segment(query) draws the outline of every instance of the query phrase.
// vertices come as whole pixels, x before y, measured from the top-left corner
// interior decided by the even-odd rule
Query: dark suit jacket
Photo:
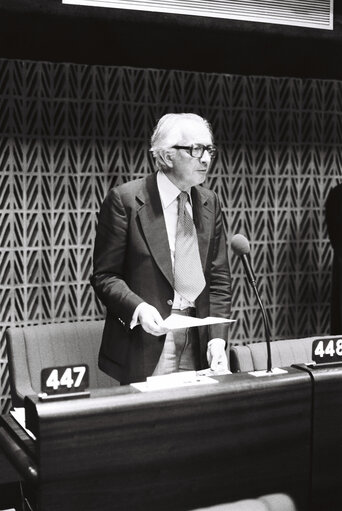
[[[163,348],[165,336],[157,337],[148,334],[139,326],[129,329],[133,313],[138,304],[144,301],[156,307],[164,319],[170,314],[174,291],[171,259],[164,217],[156,180],[156,174],[152,174],[145,178],[129,182],[111,190],[104,201],[99,216],[94,255],[94,270],[91,281],[96,293],[107,309],[107,314],[99,357],[99,368],[122,383],[142,381],[152,374]],[[215,316],[228,317],[230,312],[231,294],[231,287],[226,245],[220,205],[215,193],[202,187],[193,187],[192,194],[194,221],[196,225],[201,259],[206,280],[206,286],[196,301],[196,313],[198,317]],[[221,324],[199,328],[201,363],[202,368],[207,367],[206,348],[208,340],[214,337],[227,338],[228,324]]]
[[[334,252],[332,272],[331,316],[331,335],[338,335],[342,334],[342,184],[340,184],[330,190],[326,204],[326,219],[329,236]]]

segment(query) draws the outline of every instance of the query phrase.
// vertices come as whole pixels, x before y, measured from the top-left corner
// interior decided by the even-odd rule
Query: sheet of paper
[[[213,317],[199,318],[188,316],[183,316],[179,314],[172,314],[164,320],[163,324],[167,329],[172,330],[184,328],[188,328],[198,326],[221,323],[234,322],[235,320],[217,317]]]
[[[10,413],[19,424],[27,433],[32,439],[36,440],[36,438],[32,432],[25,427],[25,408],[23,407],[18,407],[20,408],[15,408],[12,410],[10,410]]]
[[[275,375],[288,373],[288,371],[280,368],[272,368],[270,373],[265,370],[262,370],[250,372],[247,374],[249,374],[256,377],[269,376]]]
[[[200,376],[209,376],[209,377],[217,375],[221,375],[232,374],[232,372],[231,371],[227,369],[223,369],[219,368],[216,370],[210,369],[212,368],[208,368],[203,370],[197,371],[197,375]]]
[[[217,383],[217,380],[212,379],[207,376],[202,376],[197,374],[196,371],[187,371],[183,372],[173,373],[165,375],[148,377],[146,382],[133,383],[131,386],[143,392],[166,389],[183,387],[188,386],[208,384],[213,384]]]

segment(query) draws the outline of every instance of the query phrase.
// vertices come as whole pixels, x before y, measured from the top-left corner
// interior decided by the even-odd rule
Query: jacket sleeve
[[[117,190],[112,189],[108,194],[103,203],[99,214],[97,230],[95,242],[93,262],[93,274],[90,280],[96,294],[103,304],[107,307],[107,311],[119,320],[122,324],[128,328],[135,309],[143,300],[130,289],[125,280],[125,260],[128,238],[129,219],[125,208],[122,202],[120,195]]]
[[[213,256],[211,264],[210,281],[210,292],[209,296],[210,304],[210,315],[220,317],[229,318],[231,309],[231,275],[228,260],[226,235],[224,231],[222,210],[217,197],[215,193],[215,230]],[[209,326],[209,340],[216,337],[220,337],[227,341],[228,333],[228,324],[219,324]]]

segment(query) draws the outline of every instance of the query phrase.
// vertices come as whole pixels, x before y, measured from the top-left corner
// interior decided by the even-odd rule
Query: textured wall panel
[[[154,123],[164,113],[174,111],[193,111],[205,116],[212,122],[219,152],[208,178],[208,185],[218,193],[223,205],[225,226],[230,240],[233,234],[242,231],[250,240],[257,280],[269,313],[274,338],[296,337],[329,332],[330,267],[331,255],[324,220],[324,205],[329,189],[339,180],[341,167],[342,125],[342,83],[330,81],[219,75],[171,71],[12,61],[0,62],[0,222],[1,254],[0,277],[1,330],[0,357],[1,402],[4,409],[9,407],[9,390],[3,334],[7,326],[99,318],[103,312],[89,285],[97,212],[108,188],[152,172],[152,162],[148,143]],[[233,278],[233,317],[238,320],[231,328],[231,342],[247,342],[263,339],[262,321],[253,295],[246,282],[240,262],[230,253]]]

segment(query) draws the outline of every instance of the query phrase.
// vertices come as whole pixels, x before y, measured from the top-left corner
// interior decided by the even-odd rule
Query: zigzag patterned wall
[[[259,287],[269,311],[274,339],[329,332],[330,265],[331,252],[327,238],[323,210],[328,191],[339,179],[341,166],[342,86],[341,82],[261,77],[247,77],[184,72],[13,61],[2,60],[0,64],[0,120],[1,294],[0,397],[2,410],[8,410],[10,403],[5,347],[3,333],[8,326],[98,318],[103,314],[89,285],[96,216],[99,206],[109,187],[152,172],[152,163],[147,144],[152,128],[162,114],[172,111],[193,111],[205,116],[212,122],[219,152],[207,184],[218,193],[223,204],[228,238],[238,232],[244,233],[250,240]],[[254,341],[263,338],[262,321],[254,298],[246,283],[239,260],[230,253],[233,278],[233,317],[238,320],[231,330],[231,341],[236,342]]]

